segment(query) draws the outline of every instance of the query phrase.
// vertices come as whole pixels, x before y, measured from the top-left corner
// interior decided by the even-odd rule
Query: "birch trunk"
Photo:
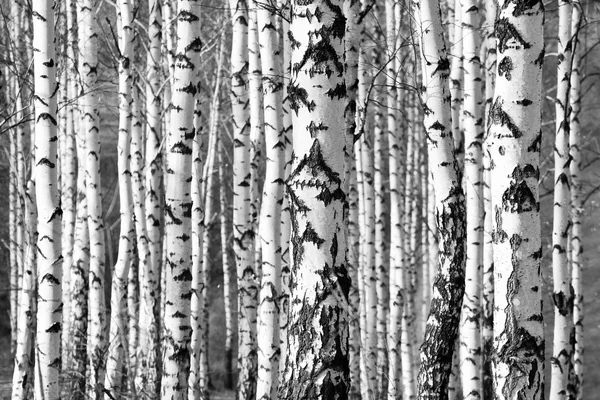
[[[34,363],[31,359],[31,351],[34,340],[34,316],[36,311],[35,300],[36,287],[35,283],[36,275],[36,251],[34,246],[37,242],[38,237],[37,228],[37,214],[34,187],[35,189],[35,183],[33,178],[29,184],[27,196],[26,213],[29,218],[29,227],[28,238],[26,248],[26,256],[24,263],[22,286],[19,298],[19,306],[17,344],[15,355],[11,399],[25,400],[31,397],[30,392],[32,387],[34,378],[31,374],[31,367]]]
[[[453,30],[453,36],[452,47],[450,52],[451,56],[450,83],[450,90],[452,105],[452,134],[454,139],[454,143],[460,170],[464,170],[464,150],[465,143],[464,138],[464,134],[461,128],[461,110],[463,106],[463,83],[465,79],[463,66],[465,58],[463,50],[464,42],[464,38],[462,24],[463,15],[462,4],[463,0],[454,0],[453,21],[449,28]]]
[[[85,156],[86,180],[86,193],[88,212],[88,224],[90,245],[89,290],[89,302],[88,357],[88,371],[90,378],[87,395],[100,397],[100,387],[104,380],[104,356],[106,349],[106,339],[105,335],[106,323],[105,313],[104,282],[105,257],[100,178],[100,161],[98,95],[96,89],[98,58],[96,0],[78,0],[78,17],[80,33],[79,38],[79,70],[82,77],[82,90],[84,94],[81,98],[82,120],[82,128],[86,135],[86,152]]]
[[[71,270],[70,290],[71,302],[70,326],[71,330],[72,344],[68,359],[63,361],[73,382],[70,390],[76,400],[84,399],[86,381],[87,349],[88,315],[89,271],[89,232],[87,218],[87,207],[85,163],[86,136],[82,129],[77,129],[77,154],[78,164],[77,187],[77,211],[75,229],[75,239],[73,253],[73,262],[70,266]],[[78,111],[76,117],[80,116]]]
[[[396,53],[400,51],[399,45],[400,43],[399,20],[395,17],[401,5],[391,0],[387,0],[385,4],[387,47],[387,55],[391,60],[388,65],[386,74],[388,91],[386,98],[387,116],[388,162],[390,203],[390,222],[389,269],[389,325],[387,333],[388,365],[388,380],[387,400],[395,400],[402,395],[401,374],[401,345],[402,317],[404,306],[404,273],[403,269],[404,249],[402,244],[404,239],[402,216],[403,204],[401,198],[401,139],[399,135],[399,129],[398,112],[395,111],[404,94],[403,89],[397,88],[396,79],[397,75],[396,71],[400,67],[399,58]]]
[[[483,150],[483,191],[484,213],[483,248],[482,304],[482,390],[483,398],[491,398],[493,394],[493,385],[492,358],[493,341],[494,275],[493,244],[492,232],[493,228],[493,211],[491,205],[490,157],[488,152]],[[494,27],[497,13],[497,1],[487,1],[485,11],[485,25],[486,38],[484,43],[485,51],[485,113],[484,118],[485,128],[483,149],[487,148],[490,121],[489,116],[489,111],[493,101],[495,85],[496,63],[496,40]]]
[[[581,243],[582,231],[582,217],[584,212],[582,198],[581,169],[582,165],[581,144],[581,130],[579,120],[579,116],[581,109],[581,84],[580,80],[581,52],[579,38],[582,21],[582,11],[580,2],[576,0],[573,4],[572,29],[573,37],[573,62],[571,76],[571,85],[569,99],[572,110],[570,114],[570,153],[571,161],[570,165],[571,183],[571,214],[572,218],[571,245],[572,278],[573,294],[573,320],[575,329],[573,355],[573,393],[576,400],[583,399],[584,368],[583,361],[584,344],[583,339],[583,288],[582,273],[584,260],[583,255],[583,248]]]
[[[249,108],[254,106],[257,111],[260,104],[253,100],[249,106],[250,96],[258,96],[257,92],[252,91],[249,74],[249,42],[255,38],[255,32],[249,32],[247,26],[251,23],[248,12],[247,2],[243,0],[235,0],[230,3],[232,11],[232,22],[233,26],[231,60],[232,79],[231,88],[234,139],[233,162],[233,229],[238,291],[238,382],[237,395],[240,400],[254,400],[256,386],[256,314],[258,290],[254,268],[254,246],[255,232],[253,222],[253,201],[251,188],[255,183],[252,178],[251,153],[252,149],[251,139],[250,112]],[[248,34],[253,34],[252,39]],[[249,85],[248,91],[245,85]]]
[[[35,381],[35,398],[60,399],[59,377],[61,366],[60,349],[62,314],[62,294],[61,290],[62,270],[61,235],[62,212],[59,195],[56,165],[57,161],[57,129],[56,125],[57,109],[57,90],[54,39],[54,3],[49,1],[38,1],[33,4],[34,26],[33,26],[35,54],[34,63],[35,111],[35,154],[36,202],[38,219],[37,224],[38,237],[37,244],[38,297],[37,306],[37,325],[35,355],[36,368]]]
[[[132,75],[131,68],[133,61],[133,8],[131,2],[127,0],[120,0],[118,4],[119,34],[119,126],[118,149],[119,198],[120,212],[120,230],[118,256],[117,261],[114,267],[111,291],[111,317],[106,376],[104,384],[106,392],[104,396],[106,400],[119,396],[122,392],[121,384],[123,380],[122,371],[127,349],[126,332],[127,279],[132,256],[132,243],[134,239],[135,228],[133,224],[131,176],[130,163],[130,150],[132,119]]]
[[[448,84],[449,64],[447,57],[440,17],[439,3],[430,0],[412,2],[418,15],[423,67],[423,85],[427,88],[424,99],[425,125],[427,132],[430,173],[435,190],[436,208],[436,221],[439,237],[439,269],[434,281],[431,305],[420,353],[420,365],[418,381],[420,399],[437,399],[446,397],[447,388],[454,343],[457,336],[462,298],[464,291],[464,272],[466,228],[464,219],[465,207],[460,172],[453,148],[452,136],[446,133],[450,131],[451,112],[448,100]]]
[[[360,150],[355,156],[361,159],[357,166],[357,172],[361,175],[363,204],[362,210],[363,216],[361,235],[361,250],[362,258],[361,267],[363,271],[364,291],[365,313],[366,323],[365,328],[362,332],[364,342],[362,360],[367,380],[363,389],[363,395],[370,399],[374,398],[377,385],[376,381],[377,373],[376,369],[377,355],[377,298],[375,256],[375,210],[374,187],[374,160],[372,139],[363,132],[360,141]],[[364,52],[360,57],[364,73],[359,72],[359,79],[365,79],[366,87],[366,62]],[[366,104],[368,95],[365,93],[363,100],[362,104]],[[362,112],[366,115],[366,107]],[[363,114],[362,118],[366,118]]]
[[[387,335],[386,330],[387,326],[389,291],[389,266],[387,256],[388,250],[386,244],[386,192],[384,184],[384,165],[387,161],[385,153],[387,149],[385,125],[383,96],[385,84],[385,75],[379,71],[385,68],[385,53],[380,49],[385,49],[384,36],[381,23],[384,17],[381,8],[376,6],[374,13],[376,20],[373,39],[376,46],[372,51],[372,61],[374,77],[374,99],[375,103],[374,116],[374,138],[373,142],[374,170],[374,193],[375,231],[374,240],[376,279],[376,296],[377,300],[376,311],[376,379],[375,394],[377,398],[387,391]]]
[[[282,128],[282,96],[281,67],[275,15],[255,2],[257,8],[257,22],[263,80],[264,129],[266,152],[265,178],[263,188],[259,229],[262,254],[262,277],[259,298],[257,339],[258,337],[258,367],[257,400],[276,398],[279,369],[279,298],[281,291],[281,221],[285,161],[285,134]]]
[[[461,315],[460,340],[461,379],[462,395],[463,400],[475,400],[481,398],[482,391],[481,378],[481,298],[484,218],[482,176],[482,142],[483,134],[481,69],[479,57],[480,47],[478,36],[480,27],[480,12],[475,0],[461,0],[464,67],[464,110],[463,117],[465,146],[464,157],[464,180],[467,214],[466,218],[467,228],[467,254],[465,270],[465,291]]]
[[[188,242],[192,235],[191,226],[192,200],[190,196],[192,169],[192,141],[196,133],[194,129],[193,118],[197,88],[197,74],[195,69],[198,65],[201,41],[198,35],[200,28],[199,4],[195,1],[179,1],[177,33],[177,55],[173,80],[171,104],[171,124],[166,142],[167,155],[165,221],[166,245],[166,285],[164,292],[166,297],[164,318],[165,324],[165,342],[163,359],[162,398],[186,399],[188,391],[188,379],[190,364],[190,344],[191,336],[190,307],[192,272],[191,247]]]
[[[491,204],[493,212],[494,294],[494,347],[493,362],[495,397],[500,400],[522,398],[535,400],[544,398],[544,345],[540,267],[541,251],[539,208],[539,157],[541,134],[541,77],[544,52],[543,29],[544,8],[541,1],[505,1],[500,4],[500,12],[496,24],[498,63],[494,101],[490,108],[490,128],[488,149],[493,165],[490,172],[491,192]]]
[[[162,177],[162,118],[163,104],[162,99],[164,91],[161,75],[161,37],[163,32],[162,7],[160,0],[149,0],[149,19],[148,23],[149,49],[147,60],[146,111],[146,138],[143,165],[135,165],[141,160],[134,153],[133,166],[145,174],[144,181],[140,180],[139,185],[143,187],[144,198],[139,201],[139,207],[134,210],[136,217],[136,228],[140,257],[144,271],[140,289],[140,296],[145,306],[140,314],[140,329],[142,333],[139,349],[145,351],[148,358],[145,370],[147,382],[155,382],[153,387],[147,389],[158,397],[159,385],[158,379],[160,366],[159,325],[158,319],[159,313],[160,276],[162,249],[161,189]],[[149,257],[146,261],[142,255],[148,246]],[[134,171],[134,187],[138,184]],[[143,191],[138,187],[137,192],[134,188],[134,194]],[[143,375],[141,381],[144,382]]]
[[[552,243],[553,247],[552,255],[554,319],[553,354],[551,360],[551,373],[550,400],[563,400],[567,398],[567,387],[569,374],[572,368],[572,348],[571,339],[574,327],[572,318],[573,308],[573,292],[569,270],[567,249],[568,245],[568,235],[571,224],[569,203],[571,199],[570,188],[570,176],[569,165],[571,161],[569,150],[569,94],[572,46],[571,39],[571,27],[572,5],[570,0],[560,0],[558,4],[559,15],[558,38],[557,92],[555,105],[556,121],[556,132],[554,152],[554,203]],[[504,66],[501,61],[499,65],[499,71]]]
[[[159,355],[157,342],[158,338],[158,332],[156,323],[158,284],[158,276],[152,265],[152,252],[148,238],[147,222],[144,201],[147,197],[144,185],[144,168],[143,141],[142,134],[143,130],[138,89],[135,81],[132,89],[131,120],[131,159],[130,163],[131,175],[131,193],[133,202],[132,206],[135,230],[135,245],[133,251],[137,250],[139,291],[139,311],[136,315],[138,322],[139,335],[135,358],[137,362],[137,367],[135,371],[135,393],[146,398],[155,398],[159,396],[158,369]]]
[[[62,169],[62,182],[63,228],[62,243],[64,259],[63,294],[63,319],[62,358],[63,366],[67,366],[68,354],[72,349],[71,324],[71,298],[70,285],[74,251],[76,217],[77,177],[76,120],[77,116],[75,111],[76,103],[76,62],[75,58],[76,34],[75,22],[76,18],[76,1],[70,0],[66,2],[66,19],[67,29],[65,46],[66,50],[66,62],[69,68],[65,68],[67,100],[70,104],[65,104],[66,122]]]
[[[233,326],[231,296],[231,277],[229,257],[229,233],[227,228],[228,224],[228,196],[226,189],[228,183],[225,174],[225,170],[228,165],[226,160],[227,156],[225,146],[222,140],[219,147],[218,162],[220,188],[219,186],[220,218],[221,248],[221,254],[223,278],[223,292],[225,323],[225,345],[224,349],[225,363],[225,388],[229,390],[233,389]]]
[[[293,1],[290,35],[292,46],[292,82],[289,87],[290,107],[294,112],[294,161],[288,183],[288,191],[291,207],[293,263],[292,268],[292,296],[289,326],[289,336],[285,376],[286,384],[279,395],[283,399],[330,399],[346,397],[350,387],[348,357],[348,292],[350,284],[345,261],[346,249],[345,208],[347,204],[344,188],[344,148],[345,144],[344,113],[346,93],[343,62],[345,25],[341,1],[317,1],[307,5],[299,1]],[[316,14],[320,14],[322,18],[311,18]]]

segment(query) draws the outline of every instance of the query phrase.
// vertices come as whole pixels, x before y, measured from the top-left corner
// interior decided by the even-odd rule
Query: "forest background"
[[[600,225],[600,108],[600,9],[598,1],[584,1],[583,5],[586,17],[581,33],[583,61],[582,70],[582,106],[580,119],[583,136],[583,163],[586,167],[582,174],[585,209],[583,220],[583,266],[585,354],[585,375],[584,392],[593,397],[600,387]],[[104,219],[107,230],[107,266],[113,265],[117,257],[119,207],[117,173],[117,150],[116,143],[118,131],[117,64],[109,20],[114,19],[115,8],[106,1],[100,8],[98,20],[102,34],[100,52],[99,91],[101,110],[101,172]],[[554,117],[554,103],[556,87],[556,53],[558,18],[557,1],[547,1],[546,8],[545,39],[546,43],[546,56],[543,72],[543,99],[540,198],[541,206],[543,254],[542,264],[544,303],[544,318],[547,360],[551,355],[553,327],[551,252],[552,248],[553,156],[555,122]],[[228,9],[219,0],[204,0],[203,40],[206,44],[202,57],[205,102],[216,96],[220,97],[219,129],[227,131],[231,124],[231,102],[229,96],[229,62],[231,27]],[[211,225],[210,244],[204,248],[210,249],[209,320],[210,380],[216,391],[223,391],[225,379],[223,287],[222,250],[228,251],[232,278],[235,270],[231,236],[226,244],[221,242],[218,217]],[[9,254],[8,205],[9,167],[7,154],[8,142],[7,134],[0,137],[0,237],[0,399],[9,398],[13,364],[10,352],[9,298]],[[222,88],[213,93],[220,35],[225,35],[225,53]],[[228,189],[227,198],[231,199],[231,163],[227,160],[225,182],[219,183]],[[230,286],[234,324],[237,307],[236,284],[233,277]],[[232,154],[233,145],[230,134],[223,134],[226,154]],[[231,207],[217,212],[224,212],[229,225],[232,218]],[[111,268],[107,268],[106,290],[109,297]],[[7,18],[8,10],[4,5],[0,10],[0,18]],[[219,185],[214,185],[212,195],[218,200]],[[141,59],[146,56],[140,51],[137,56]],[[548,385],[550,368],[546,368]],[[146,13],[143,4],[140,13]]]

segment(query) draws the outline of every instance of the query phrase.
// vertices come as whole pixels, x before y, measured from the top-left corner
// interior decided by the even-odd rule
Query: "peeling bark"
[[[511,58],[513,66],[510,77],[497,73],[494,100],[490,108],[488,144],[491,166],[490,176],[493,225],[494,287],[494,336],[493,363],[495,399],[525,398],[535,400],[544,399],[544,344],[540,266],[541,254],[541,239],[539,209],[539,136],[541,132],[541,83],[542,65],[538,61],[544,50],[543,37],[543,5],[541,1],[504,0],[499,5],[500,12],[495,27],[498,46],[498,59]]]
[[[345,24],[341,1],[316,1],[309,4],[299,1],[293,1],[291,33],[292,38],[292,82],[288,88],[290,107],[294,112],[294,160],[291,174],[287,182],[291,209],[292,233],[291,240],[293,257],[291,290],[292,296],[289,325],[289,336],[286,366],[284,377],[287,383],[279,392],[281,399],[346,399],[350,388],[348,357],[348,294],[350,283],[346,268],[346,233],[345,222],[347,202],[344,186],[344,154],[345,138],[344,113],[346,94],[343,63]]]
[[[419,397],[423,399],[446,399],[448,382],[454,342],[457,336],[464,285],[464,271],[466,230],[465,221],[465,201],[461,183],[461,176],[454,150],[453,141],[450,127],[451,115],[448,81],[450,63],[447,57],[440,17],[439,3],[432,0],[413,1],[414,9],[418,16],[423,68],[423,86],[427,88],[424,94],[424,123],[427,137],[430,171],[435,192],[436,206],[436,221],[439,238],[439,268],[434,281],[430,310],[420,354],[420,366],[418,379]]]

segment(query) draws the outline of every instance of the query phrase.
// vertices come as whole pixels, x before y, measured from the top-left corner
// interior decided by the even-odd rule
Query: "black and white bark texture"
[[[347,399],[349,387],[348,340],[348,294],[350,283],[345,262],[346,236],[345,220],[347,203],[344,187],[344,158],[345,136],[344,109],[346,105],[346,89],[344,77],[344,45],[345,23],[341,0],[318,0],[314,1],[294,0],[292,7],[292,22],[290,32],[292,55],[292,73],[288,91],[290,107],[293,112],[294,153],[292,170],[287,182],[292,224],[291,241],[293,257],[291,287],[292,294],[289,323],[286,367],[279,395],[283,399]]]

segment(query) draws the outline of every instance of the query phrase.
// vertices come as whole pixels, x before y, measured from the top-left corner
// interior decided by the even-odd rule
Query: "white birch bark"
[[[234,338],[231,293],[231,268],[229,258],[229,251],[230,245],[229,241],[228,218],[229,213],[228,208],[228,199],[227,186],[229,183],[226,177],[225,171],[228,166],[226,159],[228,158],[223,140],[221,140],[218,156],[219,180],[220,185],[219,188],[220,218],[221,255],[223,278],[223,301],[225,320],[225,344],[224,348],[225,364],[225,389],[229,390],[233,389],[233,340]]]
[[[574,399],[579,400],[583,399],[584,368],[583,359],[584,346],[583,325],[583,278],[582,271],[584,266],[583,249],[581,242],[583,233],[581,228],[583,213],[581,171],[582,164],[581,145],[581,130],[579,119],[581,108],[581,80],[580,76],[581,58],[580,41],[579,37],[582,21],[582,7],[579,1],[575,0],[573,4],[572,26],[573,42],[573,61],[571,75],[571,85],[569,99],[571,107],[570,120],[570,151],[571,161],[570,165],[571,183],[571,205],[572,227],[570,244],[571,248],[573,298],[573,320],[575,329],[573,355],[573,376],[572,380]]]
[[[127,343],[126,338],[127,296],[126,292],[129,267],[132,261],[132,243],[134,239],[135,228],[133,224],[131,176],[130,163],[130,150],[132,119],[132,82],[133,78],[131,70],[133,59],[133,4],[127,0],[120,0],[117,9],[119,22],[118,26],[119,46],[119,128],[117,149],[118,157],[120,224],[119,244],[117,261],[114,267],[111,288],[111,305],[110,326],[106,373],[104,384],[105,392],[104,396],[106,400],[119,396],[122,392],[121,385],[123,381],[122,371],[126,357]]]
[[[453,19],[450,28],[453,32],[453,41],[451,42],[451,57],[450,84],[450,89],[452,105],[452,134],[454,139],[455,149],[461,171],[464,169],[464,154],[465,148],[464,133],[461,128],[461,110],[463,106],[463,93],[464,71],[463,65],[465,58],[463,51],[464,42],[464,38],[462,26],[463,13],[462,8],[462,0],[454,0]]]
[[[257,22],[263,80],[264,133],[265,137],[266,153],[265,177],[263,189],[259,227],[262,255],[262,276],[259,299],[257,336],[258,340],[258,365],[257,400],[276,399],[278,381],[279,359],[279,298],[281,290],[281,219],[283,195],[283,183],[285,163],[285,133],[283,132],[281,67],[278,34],[276,30],[276,19],[273,13],[253,2],[257,9]]]
[[[147,221],[144,202],[147,198],[144,183],[144,167],[145,163],[143,151],[143,127],[138,88],[135,81],[132,89],[131,122],[131,158],[130,162],[131,176],[131,187],[133,219],[135,230],[135,247],[133,251],[137,250],[139,311],[136,315],[138,334],[135,359],[137,363],[135,371],[135,392],[147,399],[159,396],[158,373],[158,364],[160,357],[157,346],[158,334],[156,321],[158,284],[158,276],[152,265],[152,251],[148,237]]]
[[[143,161],[144,166],[138,166],[134,163],[141,160],[134,158],[132,167],[142,170],[145,175],[144,180],[138,183],[143,186],[145,199],[140,201],[140,208],[135,208],[138,241],[140,260],[144,262],[143,254],[147,245],[150,256],[140,268],[144,268],[143,279],[140,286],[140,295],[144,305],[140,314],[140,331],[143,332],[139,349],[146,352],[147,358],[146,367],[139,372],[146,372],[146,382],[155,382],[154,387],[148,388],[148,392],[158,394],[158,379],[160,359],[159,336],[159,310],[160,276],[162,252],[161,186],[162,180],[162,127],[163,95],[165,91],[161,77],[161,36],[163,31],[162,6],[160,0],[148,0],[149,18],[148,25],[149,47],[147,58],[146,113],[145,145]],[[134,187],[138,184],[134,171]],[[139,189],[133,193],[141,193]],[[139,386],[145,386],[142,382]]]
[[[29,219],[29,228],[24,264],[22,286],[19,298],[19,307],[17,341],[14,364],[11,399],[22,400],[30,398],[34,378],[31,373],[31,367],[33,363],[31,359],[31,351],[34,340],[34,318],[36,310],[35,301],[35,281],[37,276],[36,261],[36,252],[35,245],[38,239],[37,228],[37,214],[35,198],[35,181],[31,178],[27,193],[26,213]]]
[[[87,206],[85,164],[86,134],[81,128],[76,131],[78,168],[77,181],[77,210],[75,228],[75,239],[73,253],[73,261],[71,265],[70,296],[71,296],[70,329],[69,334],[72,338],[71,350],[68,354],[69,358],[63,362],[72,381],[70,388],[71,392],[75,394],[76,398],[83,398],[85,391],[85,374],[87,363],[88,300],[89,286],[89,232],[87,218]],[[75,108],[75,118],[80,117],[79,109]]]
[[[348,360],[348,292],[350,283],[346,268],[346,234],[344,209],[347,200],[344,190],[344,153],[345,139],[344,114],[346,92],[343,61],[345,28],[342,1],[317,1],[310,4],[294,0],[292,8],[292,22],[290,32],[290,41],[292,45],[292,81],[289,87],[290,107],[294,112],[294,161],[288,183],[291,210],[293,263],[292,268],[292,294],[285,379],[287,383],[279,394],[282,399],[310,398],[315,399],[331,399],[345,397],[350,386]],[[320,13],[321,18],[312,17]]]
[[[371,51],[372,63],[372,73],[375,74],[373,82],[374,105],[373,142],[373,168],[375,233],[374,237],[375,265],[376,274],[375,279],[377,304],[376,309],[376,385],[374,389],[376,397],[382,396],[387,389],[387,325],[389,290],[388,284],[389,278],[389,266],[387,257],[388,251],[385,238],[387,217],[386,212],[386,191],[384,185],[384,165],[387,161],[386,156],[387,147],[385,125],[383,96],[385,87],[385,76],[381,69],[385,70],[384,62],[386,62],[384,35],[382,28],[384,16],[380,7],[375,6],[374,11],[375,23],[373,35],[373,41],[375,45]]]
[[[86,151],[85,158],[86,180],[86,193],[88,213],[88,225],[90,245],[89,290],[89,298],[88,357],[88,372],[90,380],[88,386],[88,395],[100,397],[100,387],[103,382],[104,362],[104,357],[106,349],[106,326],[104,288],[104,281],[105,257],[100,178],[100,161],[98,95],[96,89],[98,58],[97,18],[95,10],[97,4],[95,0],[78,0],[79,40],[79,71],[82,77],[82,90],[84,94],[80,100],[82,122],[81,126],[86,136]]]
[[[191,325],[190,320],[191,307],[192,255],[190,244],[192,203],[190,182],[192,173],[192,141],[195,135],[193,117],[197,87],[197,73],[196,69],[199,65],[199,54],[201,49],[199,5],[198,1],[179,1],[177,28],[177,54],[172,86],[171,111],[171,125],[167,136],[166,149],[167,155],[165,221],[166,243],[166,285],[164,292],[166,296],[164,317],[165,325],[165,342],[163,359],[162,398],[187,399],[190,358]]]
[[[494,27],[497,13],[497,1],[488,1],[485,8],[485,26],[484,31],[486,35],[483,45],[485,49],[485,107],[484,124],[485,122],[483,153],[483,191],[484,213],[483,246],[482,306],[482,392],[483,398],[491,398],[493,394],[493,375],[492,368],[493,328],[494,287],[493,280],[494,272],[492,226],[493,211],[491,206],[490,177],[490,156],[486,150],[489,131],[489,111],[493,102],[495,85],[496,65],[496,40]]]
[[[391,0],[387,0],[385,4],[387,48],[387,55],[390,60],[387,68],[386,81],[388,93],[386,97],[387,115],[388,162],[390,203],[390,210],[389,281],[389,324],[387,334],[388,364],[388,381],[387,400],[394,400],[400,397],[402,393],[400,344],[404,303],[404,274],[403,267],[404,249],[402,245],[404,237],[402,220],[401,181],[401,139],[399,135],[399,129],[397,106],[404,94],[403,89],[397,88],[396,79],[396,71],[400,67],[399,58],[396,53],[400,51],[399,47],[400,41],[400,21],[395,18],[400,5]]]
[[[481,16],[476,0],[461,0],[464,67],[464,110],[462,118],[464,126],[464,182],[467,213],[466,217],[467,229],[467,254],[465,270],[465,290],[461,315],[460,340],[461,380],[462,396],[464,400],[477,400],[482,396],[481,375],[482,360],[481,355],[481,296],[483,249],[483,238],[484,220],[482,176],[482,144],[483,134],[481,69],[479,56],[480,52],[479,33]]]
[[[76,44],[76,30],[74,25],[76,17],[76,8],[75,1],[69,0],[66,4],[66,21],[67,29],[65,46],[66,50],[66,62],[69,68],[65,68],[67,105],[65,103],[66,122],[62,169],[62,185],[63,229],[62,242],[64,261],[63,290],[63,320],[62,357],[63,365],[67,366],[68,353],[72,348],[70,321],[71,303],[70,282],[71,268],[73,261],[75,225],[76,221],[77,174],[76,127],[75,99],[77,95],[76,88],[76,64],[74,48]]]
[[[493,163],[490,173],[494,248],[494,347],[493,362],[495,399],[525,398],[535,400],[543,398],[544,386],[544,345],[542,303],[542,284],[540,274],[541,246],[539,210],[539,155],[541,135],[541,76],[544,53],[543,36],[543,5],[541,1],[504,0],[499,5],[500,13],[495,25],[497,40],[498,64],[494,101],[490,108],[489,120],[491,124],[487,149]]]
[[[362,182],[362,204],[361,241],[361,269],[363,270],[364,294],[363,298],[365,303],[364,309],[366,321],[365,329],[361,331],[363,344],[362,365],[368,381],[363,386],[363,395],[370,399],[375,397],[376,384],[377,336],[376,332],[377,322],[377,298],[375,256],[375,206],[373,177],[374,173],[373,147],[372,138],[367,136],[366,131],[361,133],[360,118],[367,118],[361,115],[359,118],[360,150],[356,152],[357,162],[357,173],[361,175],[360,182]],[[364,53],[361,49],[359,61],[359,80],[365,79],[363,92],[366,92],[366,62]],[[368,93],[359,94],[359,104],[366,104]],[[366,114],[366,109],[362,109],[362,113]]]
[[[254,247],[255,233],[253,221],[253,210],[252,185],[256,185],[252,178],[251,152],[252,152],[250,117],[250,107],[258,113],[260,105],[256,100],[258,94],[257,81],[253,87],[250,81],[249,71],[254,72],[250,69],[248,48],[252,39],[256,42],[256,31],[250,33],[248,27],[252,22],[249,16],[247,2],[243,0],[231,2],[233,30],[232,37],[231,65],[232,75],[231,91],[232,103],[234,148],[233,153],[233,229],[238,291],[238,378],[237,395],[240,400],[254,400],[256,388],[256,317],[258,286],[254,266]]]
[[[571,161],[569,151],[569,94],[572,46],[571,39],[571,27],[572,5],[570,0],[560,0],[558,4],[559,17],[558,32],[557,87],[555,107],[556,125],[556,133],[554,151],[554,203],[552,241],[552,255],[554,319],[553,348],[551,364],[550,400],[562,400],[567,398],[567,388],[569,373],[572,367],[572,351],[571,336],[574,328],[572,319],[573,307],[573,292],[568,262],[568,233],[570,229],[570,176],[569,165]],[[498,66],[500,72],[503,68],[504,64],[500,61]]]
[[[56,66],[54,42],[54,3],[50,1],[38,1],[33,4],[33,28],[35,53],[34,61],[35,115],[35,186],[37,213],[38,217],[37,224],[38,237],[37,244],[37,277],[38,291],[37,304],[35,360],[36,364],[35,383],[35,398],[60,399],[59,373],[61,368],[60,351],[62,312],[62,294],[61,287],[62,273],[61,232],[62,214],[56,169],[57,157],[57,97]]]
[[[435,192],[436,206],[436,221],[439,237],[439,268],[434,281],[431,305],[420,353],[420,366],[418,380],[419,398],[426,399],[445,398],[454,343],[457,335],[464,284],[463,265],[464,267],[466,230],[464,218],[465,211],[464,197],[461,186],[460,170],[454,152],[450,126],[451,120],[448,83],[449,66],[441,23],[439,4],[431,0],[413,2],[418,21],[423,69],[423,86],[427,88],[424,97],[424,124],[427,131],[427,140],[429,156],[429,167]]]

